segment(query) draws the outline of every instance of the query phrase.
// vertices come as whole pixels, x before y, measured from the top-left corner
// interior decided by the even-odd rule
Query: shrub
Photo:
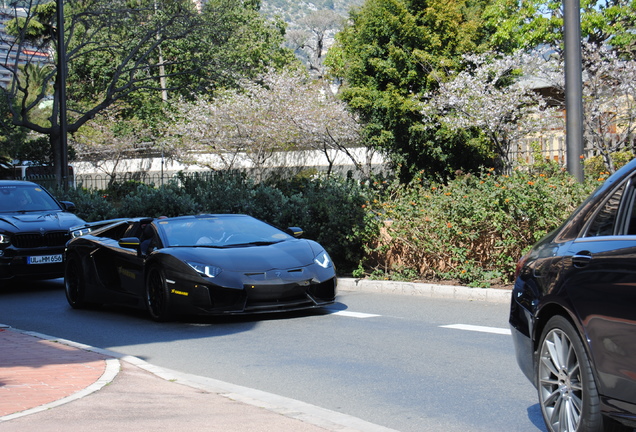
[[[386,278],[403,277],[404,273],[416,274],[423,279],[452,279],[472,286],[486,286],[495,281],[510,282],[517,262],[524,251],[550,231],[558,227],[589,193],[594,184],[579,184],[565,172],[552,170],[542,171],[523,169],[508,175],[495,175],[492,170],[485,170],[479,175],[462,175],[446,184],[425,184],[418,177],[410,185],[394,185],[384,199],[372,202],[370,210],[382,221],[380,235],[372,242],[366,245],[367,255],[364,267],[358,270],[357,275],[381,271]]]
[[[191,196],[184,194],[180,186],[173,182],[158,188],[154,188],[143,184],[138,185],[133,191],[122,198],[118,205],[117,217],[131,217],[144,216],[153,217],[166,216],[170,217],[175,216],[200,213],[201,205]]]
[[[598,155],[585,159],[584,163],[586,175],[593,179],[605,177],[609,174],[607,171],[607,166],[602,156]],[[611,157],[615,168],[617,170],[626,164],[634,158],[633,153],[628,151],[612,153]]]
[[[355,268],[363,257],[364,236],[366,229],[366,213],[362,205],[368,200],[370,189],[354,180],[337,177],[318,177],[312,179],[300,178],[290,182],[279,183],[278,187],[284,195],[288,198],[287,205],[281,209],[281,222],[288,226],[299,226],[304,229],[306,237],[316,240],[325,247],[341,272],[350,272]]]
[[[87,221],[97,221],[115,218],[117,214],[117,210],[109,200],[107,194],[102,191],[77,188],[78,189],[70,189],[66,192],[58,189],[53,190],[55,194],[59,199],[73,202],[77,208],[76,212],[77,216]]]
[[[128,180],[118,183],[113,183],[109,186],[107,190],[107,194],[108,198],[114,201],[118,201],[129,195],[134,193],[140,188],[151,188],[154,186],[147,185],[142,182],[134,180]]]
[[[215,173],[209,176],[203,176],[181,177],[185,192],[193,197],[202,206],[202,212],[209,213],[237,213],[246,214],[263,220],[269,223],[280,226],[280,215],[284,210],[288,199],[275,187],[262,183],[257,183],[242,173]]]

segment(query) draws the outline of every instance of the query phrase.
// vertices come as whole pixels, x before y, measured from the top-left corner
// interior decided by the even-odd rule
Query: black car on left
[[[163,218],[138,218],[119,220],[101,227],[93,225],[90,233],[73,238],[67,245],[65,287],[68,302],[74,309],[93,304],[114,304],[146,309],[152,318],[158,321],[168,320],[178,315],[226,315],[289,311],[322,307],[333,303],[336,297],[337,281],[334,265],[325,249],[315,241],[299,238],[303,231],[298,228],[280,229],[247,215],[225,214]]]
[[[75,209],[73,203],[57,200],[41,186],[33,182],[10,180],[0,180],[0,280],[19,278],[42,279],[58,278],[64,276],[64,267],[63,256],[65,245],[71,237],[70,228],[83,224],[84,221],[72,213]]]

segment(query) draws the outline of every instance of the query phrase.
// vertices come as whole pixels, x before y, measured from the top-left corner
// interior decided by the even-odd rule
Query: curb
[[[353,291],[390,294],[419,296],[435,298],[476,301],[481,301],[497,303],[510,303],[512,290],[503,289],[483,288],[471,288],[463,286],[440,285],[425,283],[386,281],[364,279],[346,278],[338,278],[338,289],[344,291]]]
[[[395,430],[368,422],[359,418],[279,395],[210,378],[180,372],[155,366],[135,357],[125,356],[121,359],[166,380],[193,388],[216,394],[231,400],[260,408],[335,432],[399,432]]]

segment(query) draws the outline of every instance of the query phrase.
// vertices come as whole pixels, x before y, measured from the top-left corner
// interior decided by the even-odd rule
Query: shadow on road
[[[537,402],[537,404],[530,406],[527,411],[528,415],[528,419],[541,431],[547,431],[545,424],[542,417],[540,405]]]
[[[66,300],[63,287],[63,279],[45,281],[23,281],[0,285],[0,323],[8,325],[17,329],[34,331],[102,348],[167,342],[171,341],[225,336],[249,331],[269,321],[275,321],[318,318],[338,310],[343,310],[348,307],[341,303],[332,304],[329,309],[321,308],[302,311],[267,313],[249,315],[207,316],[190,316],[182,317],[172,322],[158,323],[151,320],[146,311],[118,306],[101,306],[93,308],[77,310],[70,307]]]

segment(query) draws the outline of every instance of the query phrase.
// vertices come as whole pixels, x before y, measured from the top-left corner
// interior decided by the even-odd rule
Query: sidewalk
[[[105,356],[34,337],[5,328],[0,328],[0,389],[0,418],[48,404],[75,394],[98,382],[107,370],[107,361]]]
[[[286,398],[209,379],[163,370],[136,358],[127,356],[116,358],[105,351],[10,328],[0,324],[0,432],[57,432],[62,429],[66,432],[83,432],[111,430],[146,431],[159,429],[168,430],[243,432],[311,432],[340,431],[391,432],[390,429],[368,423],[362,420]]]
[[[157,429],[169,430],[244,432],[322,432],[327,431],[350,432],[397,432],[390,429],[339,413],[287,398],[215,380],[162,369],[136,358],[35,333],[22,331],[0,324],[0,432],[56,432],[62,429],[66,432],[84,432],[109,430],[146,431]],[[343,291],[363,291],[493,302],[510,302],[510,291],[397,282],[339,279],[339,289]]]

